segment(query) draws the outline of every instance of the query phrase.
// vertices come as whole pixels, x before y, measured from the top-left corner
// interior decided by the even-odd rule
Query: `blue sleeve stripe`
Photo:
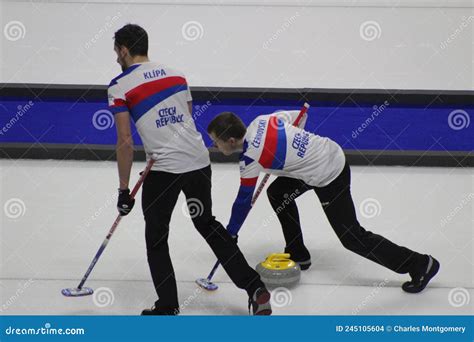
[[[283,123],[282,120],[279,120],[279,127],[277,134],[277,147],[275,153],[275,154],[271,167],[271,169],[283,169],[284,165],[285,165],[287,145],[286,133],[283,125],[281,127],[280,124],[284,124]]]
[[[109,111],[113,113],[114,114],[118,114],[116,113],[122,112],[129,111],[128,107],[126,106],[111,106],[110,108],[109,106]]]
[[[236,235],[240,229],[251,208],[251,203],[254,190],[256,186],[240,186],[239,192],[235,201],[232,208],[231,218],[228,225],[227,229],[231,235]]]

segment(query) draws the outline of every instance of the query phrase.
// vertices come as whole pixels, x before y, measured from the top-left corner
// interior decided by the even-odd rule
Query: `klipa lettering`
[[[164,69],[154,69],[156,70],[148,71],[143,73],[144,79],[149,79],[164,76],[166,76]]]

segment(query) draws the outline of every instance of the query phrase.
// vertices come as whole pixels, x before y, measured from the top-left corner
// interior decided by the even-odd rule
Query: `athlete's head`
[[[121,66],[123,70],[127,69],[130,65],[134,63],[134,57],[147,57],[148,51],[148,36],[146,31],[140,26],[133,24],[127,24],[116,32],[114,36],[114,49],[117,55],[117,61]]]
[[[207,130],[209,135],[213,141],[215,146],[225,155],[229,155],[237,151],[242,148],[243,141],[247,128],[240,118],[235,114],[231,112],[222,112],[212,119],[208,126]]]

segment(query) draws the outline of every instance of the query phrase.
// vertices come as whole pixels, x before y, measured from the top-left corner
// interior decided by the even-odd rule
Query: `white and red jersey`
[[[158,153],[158,159],[151,170],[164,171],[174,173],[183,173],[203,168],[210,164],[209,153],[205,146],[201,135],[196,129],[193,117],[188,108],[188,101],[192,101],[191,94],[184,75],[180,72],[164,65],[153,62],[146,62],[132,65],[125,71],[110,82],[108,89],[109,109],[113,114],[128,111],[133,119],[144,146],[148,158],[151,153]]]
[[[236,234],[248,213],[251,205],[251,200],[257,181],[260,172],[281,176],[299,179],[311,186],[324,187],[334,180],[343,170],[345,163],[345,157],[341,147],[329,138],[316,135],[302,129],[306,121],[306,116],[298,123],[299,127],[293,125],[298,117],[299,111],[285,111],[266,115],[261,115],[251,122],[244,138],[244,148],[240,158],[240,166],[241,184],[237,198],[233,206],[232,213],[228,228],[232,234]]]
[[[258,116],[248,127],[244,140],[244,150],[241,156],[240,166],[242,183],[252,185],[261,171],[275,175],[300,179],[311,186],[324,187],[337,177],[344,167],[345,161],[345,156],[340,146],[329,138],[316,135],[304,130],[305,117],[299,127],[293,125],[299,113],[298,111],[290,111]]]

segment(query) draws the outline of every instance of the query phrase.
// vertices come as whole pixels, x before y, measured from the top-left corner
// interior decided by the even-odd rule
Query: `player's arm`
[[[241,179],[241,184],[236,198],[233,204],[232,208],[231,217],[228,224],[227,229],[231,235],[235,236],[240,229],[251,208],[251,203],[253,194],[255,189],[255,185],[258,177],[254,179]]]
[[[241,184],[236,198],[232,207],[231,217],[228,224],[227,229],[231,235],[236,236],[246,218],[247,217],[252,205],[252,199],[260,171],[262,168],[260,164],[245,156],[241,163]]]
[[[130,121],[130,115],[128,111],[124,111],[115,114],[115,119],[117,130],[117,138],[116,153],[118,166],[119,180],[119,184],[117,208],[121,216],[126,215],[133,209],[135,201],[130,195],[129,184],[131,169],[133,161],[133,139],[131,134]]]
[[[133,140],[131,132],[130,121],[130,115],[128,111],[118,112],[120,113],[115,114],[115,119],[117,132],[117,136],[116,153],[118,166],[119,180],[119,189],[127,189],[129,185],[130,174],[133,161]]]
[[[127,215],[133,208],[135,200],[130,195],[129,185],[130,175],[133,159],[133,142],[130,125],[130,115],[124,91],[116,82],[112,81],[108,89],[108,100],[110,112],[114,114],[115,121],[117,132],[116,157],[117,159],[119,179],[119,184],[117,208],[121,216],[122,215]]]
[[[114,115],[117,133],[116,154],[118,166],[119,178],[119,189],[128,189],[130,174],[133,158],[133,142],[130,125],[130,114],[126,99],[125,90],[115,81],[113,79],[108,88],[108,97],[109,111]]]
[[[193,108],[192,101],[189,101],[187,102],[190,115],[192,116],[193,112]]]

